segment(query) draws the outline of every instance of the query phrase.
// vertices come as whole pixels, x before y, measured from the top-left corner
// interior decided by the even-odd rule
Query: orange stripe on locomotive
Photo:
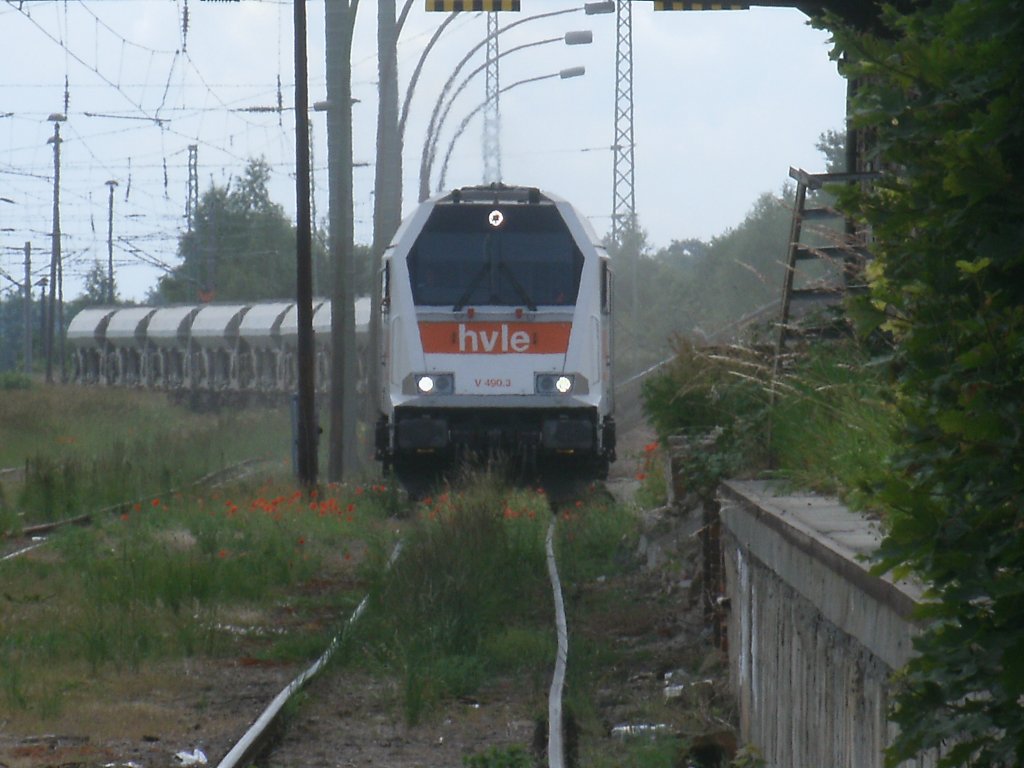
[[[446,354],[562,354],[567,353],[571,331],[571,322],[419,322],[419,330],[423,353]]]

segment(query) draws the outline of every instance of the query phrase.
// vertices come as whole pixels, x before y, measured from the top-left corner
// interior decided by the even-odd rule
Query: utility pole
[[[325,0],[326,67],[329,188],[329,250],[332,266],[331,295],[332,309],[331,332],[331,380],[329,414],[328,478],[332,481],[341,481],[346,470],[350,471],[356,454],[355,383],[354,282],[353,159],[352,139],[351,56],[352,40],[358,0]]]
[[[61,239],[59,207],[60,173],[60,122],[67,119],[62,113],[52,113],[48,119],[54,122],[54,134],[47,142],[53,144],[54,158],[54,178],[51,247],[51,256],[49,286],[50,291],[48,305],[45,310],[46,320],[46,329],[44,343],[46,363],[45,379],[47,384],[53,384],[53,339],[55,327],[54,321],[58,275],[61,258]],[[63,315],[61,310],[61,321]]]
[[[41,342],[45,345],[46,335],[49,328],[46,301],[46,296],[48,280],[44,275],[39,281],[40,289],[40,303],[41,307],[40,318],[40,334]]]
[[[118,184],[117,180],[108,180],[106,183],[109,189],[108,210],[108,260],[107,283],[107,298],[108,304],[113,305],[115,301],[115,290],[113,260],[113,215],[114,191]]]
[[[203,297],[207,292],[207,285],[200,279],[199,258],[200,250],[197,218],[199,206],[198,173],[198,145],[193,144],[188,146],[188,171],[185,215],[189,247],[190,251],[188,260],[192,265],[194,285],[199,286],[199,300],[204,301],[210,300]]]
[[[57,271],[58,288],[57,297],[57,328],[58,354],[60,359],[61,379],[61,383],[66,383],[68,379],[67,368],[67,361],[65,351],[65,329],[64,306],[63,283],[63,264],[62,255],[58,252]]]
[[[318,470],[317,459],[318,428],[315,405],[315,347],[313,335],[312,278],[312,235],[311,224],[308,92],[308,71],[306,45],[306,29],[305,0],[294,0],[294,25],[296,153],[296,198],[297,218],[296,295],[298,322],[298,388],[297,463],[300,482],[309,491],[316,487]]]
[[[24,329],[24,347],[23,351],[24,369],[26,375],[31,374],[32,364],[32,343],[31,314],[32,297],[31,274],[31,243],[26,241],[24,247],[25,258],[24,263],[24,313],[23,317]]]
[[[500,114],[499,45],[498,12],[492,11],[487,14],[487,34],[485,82],[485,103],[482,145],[483,149],[483,183],[488,184],[501,182]]]
[[[397,54],[397,38],[411,5],[411,0],[406,1],[400,21],[396,17],[396,0],[378,0],[378,102],[377,147],[374,189],[373,235],[370,278],[371,314],[370,319],[367,382],[368,397],[364,401],[363,415],[367,424],[374,424],[380,409],[379,398],[379,361],[376,353],[381,330],[380,290],[377,282],[384,252],[402,220],[402,143],[399,126]]]

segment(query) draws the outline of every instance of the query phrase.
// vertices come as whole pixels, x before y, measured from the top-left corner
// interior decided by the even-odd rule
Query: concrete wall
[[[729,606],[728,637],[731,674],[739,705],[742,740],[759,748],[771,768],[883,768],[883,750],[893,734],[886,718],[889,675],[908,661],[917,629],[911,614],[921,594],[916,586],[870,575],[864,557],[875,549],[881,537],[876,524],[829,499],[811,495],[777,495],[768,483],[735,481],[724,484],[720,491],[722,542]],[[935,764],[929,757],[915,763],[921,767]]]

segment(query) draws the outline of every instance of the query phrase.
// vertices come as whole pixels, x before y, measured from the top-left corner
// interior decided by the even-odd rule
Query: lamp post
[[[66,115],[59,113],[53,113],[47,118],[54,124],[54,134],[46,143],[53,143],[54,164],[53,214],[51,240],[51,256],[48,305],[44,311],[46,318],[46,330],[44,342],[46,359],[46,368],[45,377],[48,384],[53,384],[53,338],[55,326],[54,319],[58,283],[62,283],[60,212],[60,123],[66,120]],[[63,367],[63,333],[61,333],[61,343],[60,348]],[[61,305],[60,312],[60,322],[63,326],[63,309]],[[62,285],[61,287],[61,303],[62,305]]]
[[[491,39],[523,24],[546,18],[583,11],[587,15],[615,13],[615,0],[606,0],[602,2],[590,2],[578,7],[534,15],[511,23],[489,34],[480,42],[471,48],[455,67],[442,89],[442,93],[435,105],[427,131],[427,135],[433,135],[436,130],[436,125],[441,105],[462,69],[477,51],[489,43]],[[425,159],[421,154],[420,195],[420,201],[424,200],[429,194],[429,181],[424,191]],[[416,70],[421,69],[423,57],[427,54],[426,49]]]
[[[399,136],[404,141],[405,127],[412,97],[426,59],[443,31],[457,16],[459,11],[450,14],[437,28],[422,52],[408,84],[399,121]],[[597,15],[614,13],[616,8],[614,0],[605,0],[601,2],[589,2],[580,7],[573,8],[539,14],[516,21],[499,30],[494,34],[499,35],[519,25],[540,19],[582,11],[587,15]],[[449,87],[460,70],[477,51],[487,43],[490,35],[469,51],[456,67],[445,87]]]
[[[444,189],[449,163],[456,143],[474,117],[486,107],[488,102],[486,99],[463,118],[455,132],[448,146],[441,168],[437,188],[438,193]],[[498,93],[505,93],[523,85],[555,78],[568,79],[579,77],[585,75],[585,67],[580,66],[563,69],[554,73],[520,80],[500,89]]]
[[[449,97],[448,92],[452,79],[447,83],[434,109],[434,116],[424,142],[421,158],[420,185],[420,201],[426,200],[430,193],[430,178],[442,127],[454,104],[455,100],[468,85],[475,75],[482,71],[488,66],[489,62],[485,62],[469,73]],[[560,42],[571,45],[591,44],[593,37],[592,32],[587,30],[569,32],[560,37],[554,37],[517,46],[501,52],[498,58],[529,48]]]

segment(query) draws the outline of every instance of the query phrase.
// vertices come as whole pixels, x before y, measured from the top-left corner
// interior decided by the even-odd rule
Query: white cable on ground
[[[0,562],[7,561],[28,553],[29,552],[44,545],[47,541],[43,541],[37,542],[18,550],[4,556],[0,558]]]
[[[325,652],[308,668],[279,693],[242,737],[218,764],[217,768],[234,768],[240,764],[246,764],[253,756],[256,750],[262,746],[262,741],[288,701],[322,670],[337,650],[348,628],[360,618],[366,607],[369,595],[365,595],[346,623],[340,634],[333,639]],[[401,549],[401,540],[393,550],[388,562],[389,569],[398,556]]]
[[[553,516],[546,538],[546,548],[548,572],[552,586],[554,599],[557,631],[557,653],[554,674],[549,694],[548,735],[548,768],[564,768],[564,751],[562,727],[562,699],[568,651],[568,638],[563,596],[554,554],[553,539],[557,517]]]

